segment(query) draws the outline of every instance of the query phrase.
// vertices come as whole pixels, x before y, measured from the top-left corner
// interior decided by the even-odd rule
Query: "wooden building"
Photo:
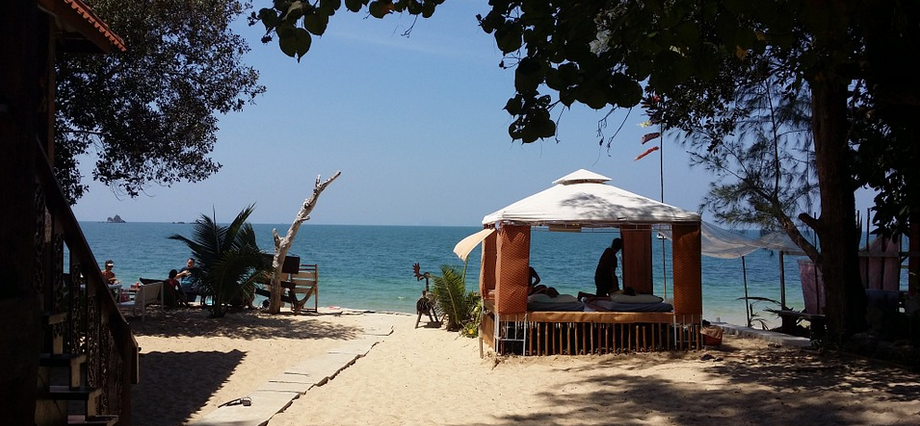
[[[137,382],[137,344],[124,317],[119,312],[75,218],[53,174],[55,95],[54,62],[59,52],[99,54],[126,49],[121,39],[80,0],[5,0],[0,3],[0,179],[4,204],[0,212],[0,391],[4,425],[130,424],[130,384]],[[71,255],[64,259],[65,248]]]

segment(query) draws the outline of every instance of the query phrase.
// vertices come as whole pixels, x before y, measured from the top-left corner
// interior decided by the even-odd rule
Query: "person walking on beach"
[[[107,285],[112,285],[118,283],[115,273],[113,271],[114,266],[114,262],[110,259],[105,261],[104,265],[104,269],[101,273],[106,282]]]
[[[619,290],[619,285],[616,271],[618,264],[616,255],[623,247],[623,241],[619,238],[614,238],[609,248],[605,249],[599,260],[595,273],[596,295],[600,297],[607,296],[611,293]]]

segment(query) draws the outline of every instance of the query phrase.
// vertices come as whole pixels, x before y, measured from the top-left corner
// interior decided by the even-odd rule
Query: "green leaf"
[[[329,16],[324,14],[316,13],[319,11],[314,11],[314,13],[306,15],[304,18],[304,28],[311,33],[319,36],[323,35],[327,27],[329,20]]]
[[[549,117],[546,111],[546,117],[541,119],[537,121],[537,127],[536,131],[540,138],[549,138],[555,136],[556,132],[556,124]]]
[[[495,38],[497,46],[502,52],[503,54],[507,54],[516,51],[522,47],[522,34],[519,26],[513,25],[502,25],[497,27],[495,34]]]
[[[436,3],[430,1],[423,3],[421,13],[423,18],[430,18],[435,13]]]
[[[615,104],[627,108],[637,105],[641,101],[643,93],[641,85],[636,81],[621,73],[614,73],[611,78],[611,87],[616,95],[610,101],[611,104]]]
[[[294,37],[294,33],[295,27],[293,23],[288,21],[280,21],[276,29],[276,33],[277,33],[280,39],[288,38],[290,37]]]
[[[565,85],[561,78],[560,73],[557,69],[552,67],[548,67],[546,73],[545,81],[547,86],[552,89],[558,91],[565,87]]]
[[[600,109],[606,107],[608,103],[607,101],[607,97],[603,88],[597,85],[582,85],[574,92],[578,101],[594,109]]]
[[[559,91],[559,100],[563,105],[567,106],[571,106],[576,100],[575,93],[578,87],[579,86],[572,86],[572,87],[565,89]]]
[[[362,0],[345,0],[345,4],[347,9],[352,12],[356,12],[360,11],[363,5],[363,4]]]
[[[318,8],[319,12],[328,17],[334,15],[336,11],[340,9],[343,0],[320,0]]]
[[[480,26],[485,33],[490,34],[495,31],[499,28],[504,25],[504,18],[494,9],[483,18],[479,14],[476,18],[480,18],[479,21]]]
[[[406,9],[410,15],[418,15],[422,13],[423,5],[417,0],[409,0]]]
[[[279,45],[282,51],[289,56],[292,57],[300,58],[309,51],[312,39],[309,32],[301,28],[294,28],[289,37],[279,37]]]
[[[381,19],[392,11],[393,7],[393,4],[391,0],[375,0],[369,3],[368,7],[370,15],[376,18]]]
[[[518,95],[513,98],[509,99],[506,104],[504,109],[512,116],[516,116],[521,114],[523,110],[523,101],[522,96]]]
[[[535,59],[529,57],[525,57],[518,64],[515,71],[515,87],[518,93],[523,93],[536,90],[538,86],[542,83],[544,75],[542,64]]]
[[[263,23],[267,32],[274,28],[277,24],[278,18],[277,12],[273,9],[267,8],[263,8],[258,12],[258,17]]]

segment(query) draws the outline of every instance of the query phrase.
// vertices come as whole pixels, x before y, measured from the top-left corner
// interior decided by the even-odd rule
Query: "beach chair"
[[[164,302],[163,297],[163,281],[153,282],[139,285],[134,299],[129,301],[118,303],[119,310],[123,313],[130,311],[132,315],[136,317],[139,310],[142,321],[145,321],[145,312],[147,306],[158,304],[162,306]]]

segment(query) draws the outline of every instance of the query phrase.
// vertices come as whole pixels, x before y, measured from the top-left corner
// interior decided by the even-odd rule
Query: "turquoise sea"
[[[412,265],[419,262],[423,271],[439,274],[441,265],[463,265],[451,250],[458,241],[482,228],[472,227],[314,225],[307,223],[301,227],[290,254],[301,256],[301,262],[319,264],[319,306],[335,306],[357,309],[414,313],[415,302],[425,286],[414,277]],[[174,233],[191,237],[193,224],[155,223],[114,223],[80,222],[84,233],[100,267],[107,258],[114,261],[116,274],[125,288],[140,278],[165,278],[169,270],[181,268],[191,253],[183,243],[166,238]],[[538,271],[544,284],[555,287],[562,293],[593,292],[593,274],[597,259],[616,234],[613,230],[606,232],[560,233],[534,230],[532,237],[531,263]],[[702,257],[704,318],[713,321],[720,320],[736,324],[745,324],[744,302],[737,298],[744,297],[742,260]],[[745,257],[749,295],[780,300],[779,255],[774,252],[762,250]],[[785,256],[786,305],[802,310],[803,302],[796,257]],[[665,262],[670,263],[670,246],[666,239],[653,242],[657,295],[671,294],[669,277],[666,291],[662,274],[661,243],[665,244]],[[273,252],[272,229],[284,236],[290,224],[254,224],[262,250]],[[467,289],[478,288],[479,258],[481,252],[477,247],[471,255],[467,271]],[[755,305],[755,312],[776,326],[779,320],[761,310],[777,307],[761,303]]]

